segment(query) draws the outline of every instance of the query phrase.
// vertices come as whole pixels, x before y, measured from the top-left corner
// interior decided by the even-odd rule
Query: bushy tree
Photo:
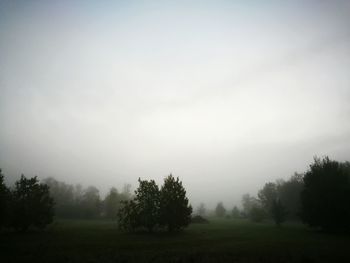
[[[9,219],[9,215],[10,203],[9,205],[10,199],[10,192],[6,185],[5,186],[4,177],[2,173],[2,171],[0,168],[0,230],[3,226],[7,225]]]
[[[224,217],[226,213],[226,210],[222,202],[219,202],[216,207],[215,210],[215,212],[216,216],[220,217]]]
[[[118,223],[118,227],[123,230],[129,231],[133,231],[137,229],[140,225],[140,220],[139,211],[137,203],[133,200],[123,200],[125,201],[121,201],[121,207],[118,211],[117,213]]]
[[[149,232],[152,232],[154,227],[158,224],[160,215],[160,192],[158,187],[154,180],[146,181],[148,180],[141,180],[139,177],[139,186],[135,193],[135,197],[134,202],[135,200],[137,206],[140,226],[147,228]]]
[[[285,208],[282,203],[280,199],[276,199],[278,200],[274,200],[272,204],[270,209],[270,213],[273,219],[277,226],[278,225],[279,225],[285,221],[287,213]]]
[[[163,186],[161,187],[160,200],[160,223],[168,228],[168,231],[172,231],[180,229],[187,226],[191,220],[192,208],[189,204],[189,200],[186,196],[186,191],[178,177],[175,179],[171,174],[165,178]]]
[[[327,157],[320,159],[315,156],[314,161],[310,166],[304,177],[304,188],[301,194],[302,208],[301,215],[304,222],[313,227],[320,227],[326,230],[332,230],[343,229],[350,230],[350,167],[349,163],[341,163],[331,160]]]
[[[284,206],[287,212],[288,212],[287,217],[294,220],[299,218],[300,213],[301,209],[301,200],[300,196],[304,186],[303,179],[303,174],[301,174],[295,173],[294,175],[290,177],[290,179],[279,184],[278,189],[278,195],[280,200]]]
[[[250,210],[248,215],[249,219],[253,221],[254,222],[258,223],[262,221],[263,221],[266,216],[266,212],[264,208],[261,205],[257,204],[253,204]]]
[[[270,183],[266,183],[262,189],[258,192],[258,197],[263,207],[266,211],[270,211],[273,204],[277,199],[278,195],[277,190],[277,185],[274,183],[268,182]]]
[[[12,203],[11,226],[18,230],[25,231],[31,226],[42,228],[51,223],[53,219],[53,207],[54,203],[52,198],[49,193],[49,187],[45,184],[40,184],[36,176],[35,177],[28,179],[23,175],[22,175],[19,181],[16,182],[14,190],[12,192]]]

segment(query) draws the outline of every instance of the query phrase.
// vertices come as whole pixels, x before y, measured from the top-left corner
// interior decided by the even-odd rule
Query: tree
[[[139,222],[140,226],[147,228],[149,232],[152,232],[154,228],[159,221],[160,201],[160,192],[158,187],[154,180],[146,181],[148,180],[141,180],[139,177],[139,187],[135,192],[135,196],[134,200],[138,206],[138,210]]]
[[[299,218],[300,213],[301,209],[301,200],[300,196],[304,186],[303,179],[303,174],[301,174],[295,173],[294,175],[290,177],[290,179],[278,185],[278,195],[280,200],[288,212],[287,217],[294,220]]]
[[[279,225],[284,222],[286,218],[286,213],[287,215],[285,208],[282,203],[280,199],[276,199],[278,200],[274,200],[271,206],[271,210],[270,212],[272,217],[276,224],[277,225]]]
[[[9,212],[10,192],[4,182],[4,177],[2,173],[2,171],[0,168],[0,230],[3,226],[7,225],[9,217]]]
[[[105,198],[104,203],[105,217],[113,220],[117,218],[117,214],[120,207],[121,197],[116,188],[112,187],[109,192],[107,196]]]
[[[171,174],[164,179],[164,183],[161,188],[160,197],[160,221],[161,225],[167,226],[168,231],[172,231],[180,229],[187,226],[190,223],[191,219],[192,208],[189,204],[189,200],[186,196],[186,191],[178,177],[175,179]]]
[[[301,214],[303,221],[312,227],[320,227],[325,230],[350,230],[350,166],[348,162],[344,163],[340,163],[336,161],[331,160],[327,157],[320,159],[315,156],[314,161],[310,166],[304,177],[304,188],[301,194],[302,209]]]
[[[235,218],[240,218],[240,214],[241,214],[238,208],[236,207],[238,206],[234,206],[232,210],[232,217]]]
[[[224,207],[222,202],[219,202],[216,207],[215,210],[215,212],[216,216],[220,217],[224,217],[226,213],[226,211],[225,207]]]
[[[253,204],[249,212],[248,216],[250,220],[257,223],[262,222],[266,215],[265,209],[262,206],[257,203],[256,203],[254,204]]]
[[[11,226],[17,230],[26,231],[30,226],[34,226],[39,228],[43,228],[47,225],[51,223],[53,219],[53,208],[54,202],[52,198],[49,193],[49,187],[45,184],[40,184],[36,176],[35,177],[28,179],[23,175],[22,175],[19,181],[16,182],[14,190],[12,192],[12,213]]]
[[[200,203],[199,207],[197,209],[197,213],[198,215],[203,217],[206,213],[206,209],[204,203]]]
[[[100,198],[99,191],[96,187],[92,186],[89,186],[85,191],[82,197],[81,204],[81,208],[83,213],[83,217],[86,218],[96,218],[100,216],[101,210],[101,202]]]
[[[123,230],[129,231],[133,231],[138,227],[140,226],[139,217],[140,219],[139,212],[139,208],[134,200],[125,200],[121,202],[121,207],[118,211],[117,215],[118,221],[118,227]]]
[[[277,190],[277,185],[274,183],[268,182],[270,183],[266,183],[262,189],[258,192],[258,197],[263,207],[266,211],[270,211],[273,203],[276,199],[277,200],[278,195]]]

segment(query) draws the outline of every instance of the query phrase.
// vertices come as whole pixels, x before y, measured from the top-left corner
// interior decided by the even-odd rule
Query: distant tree
[[[249,217],[249,215],[253,207],[260,207],[261,205],[259,200],[254,197],[253,197],[248,194],[244,194],[242,197],[242,204],[243,210],[241,214],[245,216],[245,217]]]
[[[237,206],[234,206],[232,210],[232,217],[235,218],[240,218],[241,214],[239,208],[238,210]]]
[[[341,163],[331,160],[327,157],[320,159],[315,156],[314,161],[310,166],[304,177],[304,188],[301,194],[302,208],[301,215],[304,222],[313,227],[320,227],[326,230],[350,230],[350,166],[349,162]]]
[[[52,198],[49,193],[49,187],[45,184],[40,184],[36,176],[35,177],[28,179],[23,175],[22,175],[19,181],[16,182],[14,190],[12,192],[12,211],[11,226],[18,230],[25,231],[31,226],[34,226],[40,228],[44,228],[46,225],[51,223],[53,219],[53,207],[54,203]]]
[[[135,192],[135,196],[134,200],[138,208],[138,212],[139,222],[140,226],[147,228],[149,232],[152,232],[154,227],[158,224],[160,216],[160,192],[158,187],[154,180],[146,181],[148,180],[141,180],[139,177],[138,183],[139,181],[139,186]]]
[[[49,187],[50,195],[54,199],[55,205],[54,209],[55,211],[55,216],[59,218],[71,218],[78,217],[79,211],[80,211],[79,206],[75,199],[74,186],[56,180],[56,179],[50,177],[41,181]]]
[[[262,189],[258,192],[258,197],[263,207],[266,211],[270,211],[274,201],[278,199],[277,185],[274,183],[268,182],[270,183],[266,183]]]
[[[98,218],[100,215],[101,211],[101,207],[102,207],[100,198],[99,191],[96,187],[92,186],[89,186],[84,192],[81,202],[81,208],[83,211],[83,217],[91,219],[92,218]]]
[[[220,217],[224,217],[226,213],[226,211],[225,207],[224,207],[222,202],[219,202],[216,207],[215,210],[215,212],[216,216]]]
[[[164,183],[161,188],[160,195],[160,219],[161,225],[167,226],[168,231],[172,231],[180,229],[183,227],[187,227],[191,220],[192,208],[189,204],[189,200],[186,196],[186,191],[178,177],[175,179],[171,174],[165,178]]]
[[[10,199],[10,192],[6,185],[5,186],[4,177],[2,173],[2,171],[0,168],[0,229],[8,223],[9,219],[9,213],[10,203],[9,205]]]
[[[112,187],[106,197],[105,196],[104,205],[105,217],[113,220],[117,218],[117,214],[119,209],[121,205],[121,197],[116,188]]]
[[[276,199],[278,200],[274,200],[271,206],[271,210],[270,212],[273,219],[277,226],[278,225],[279,225],[285,221],[287,213],[284,206],[283,205],[280,199]]]
[[[198,215],[203,217],[206,213],[206,209],[204,203],[200,203],[199,207],[197,209],[197,213]]]

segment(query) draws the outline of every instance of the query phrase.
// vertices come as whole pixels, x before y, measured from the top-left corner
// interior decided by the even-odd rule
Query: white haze
[[[343,1],[67,1],[0,1],[0,166],[11,183],[22,173],[29,176],[37,175],[41,178],[51,176],[69,183],[97,186],[104,194],[111,186],[121,187],[126,182],[135,186],[138,178],[152,178],[161,183],[164,177],[170,173],[180,177],[187,189],[191,201],[195,206],[203,201],[210,207],[222,200],[227,207],[240,203],[241,195],[247,192],[254,194],[265,182],[288,177],[296,171],[305,172],[314,155],[326,155],[341,161],[350,160],[350,4]]]

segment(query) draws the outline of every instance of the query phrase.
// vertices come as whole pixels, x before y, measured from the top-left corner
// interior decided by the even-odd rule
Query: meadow
[[[209,224],[192,224],[182,232],[171,234],[164,232],[149,234],[145,232],[127,233],[119,231],[115,222],[98,220],[57,220],[44,231],[30,231],[26,233],[2,232],[0,238],[1,262],[350,262],[350,255],[348,249],[350,245],[350,237],[345,235],[328,234],[309,229],[303,225],[295,223],[287,223],[279,228],[272,223],[255,223],[245,220],[221,219],[212,219]]]

